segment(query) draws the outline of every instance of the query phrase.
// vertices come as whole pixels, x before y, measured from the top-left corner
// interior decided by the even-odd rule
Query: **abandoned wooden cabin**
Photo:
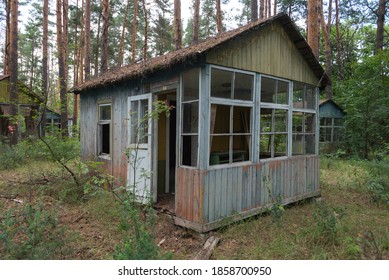
[[[320,153],[329,153],[336,152],[342,146],[343,142],[343,134],[345,113],[343,109],[331,99],[326,99],[324,100],[320,100],[319,105],[320,129]]]
[[[263,212],[279,198],[286,204],[319,195],[319,131],[318,120],[319,88],[325,86],[329,81],[307,43],[289,17],[283,13],[263,21],[259,21],[185,48],[145,61],[128,66],[111,70],[99,77],[83,84],[74,90],[80,95],[80,119],[82,158],[103,161],[107,171],[130,185],[136,179],[136,194],[141,197],[150,196],[156,204],[165,193],[170,193],[175,201],[174,208],[176,224],[202,232],[209,231],[227,223]],[[139,132],[146,136],[137,150],[141,159],[133,173],[125,153],[127,148],[135,145],[136,126],[155,100],[164,100],[175,107],[168,118],[164,115]],[[141,176],[143,170],[151,170],[151,177]]]
[[[42,105],[45,99],[29,89],[27,85],[20,81],[18,81],[18,100],[17,109],[18,113],[23,119],[19,123],[19,138],[21,139],[30,136],[38,136],[38,133],[42,133],[42,123],[39,121],[43,110]],[[10,118],[11,108],[9,88],[9,75],[0,75],[0,142],[2,142],[9,137],[9,132],[8,127],[10,123]],[[47,131],[49,132],[56,128],[60,129],[60,114],[51,108],[46,108],[46,119]],[[71,132],[72,119],[68,119],[69,132]]]

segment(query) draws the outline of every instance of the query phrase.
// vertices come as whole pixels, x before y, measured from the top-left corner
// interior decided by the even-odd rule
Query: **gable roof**
[[[74,89],[74,93],[80,93],[87,90],[97,88],[116,83],[140,77],[144,77],[152,73],[162,70],[170,69],[177,64],[186,62],[190,60],[196,61],[200,56],[213,49],[250,31],[260,28],[273,22],[279,22],[283,27],[296,47],[316,76],[321,82],[322,87],[330,83],[330,81],[308,44],[288,15],[281,13],[263,20],[259,20],[244,26],[221,34],[194,45],[168,53],[164,55],[160,56],[119,68],[111,69],[97,78],[88,81],[80,85]]]
[[[331,99],[322,99],[324,100],[319,100],[319,108],[326,105],[326,104],[334,106],[336,109],[344,115],[346,115],[346,111],[345,113],[342,107],[341,107]]]

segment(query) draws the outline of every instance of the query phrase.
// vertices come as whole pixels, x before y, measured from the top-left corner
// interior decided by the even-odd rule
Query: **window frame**
[[[340,134],[339,136],[340,136],[341,136],[341,132],[344,128],[344,120],[343,118],[325,117],[320,117],[319,124],[320,131],[319,138],[320,143],[338,143],[342,142],[339,137],[338,140],[335,141],[334,139],[335,133],[335,129],[338,129]],[[322,131],[322,129],[331,129],[330,137],[330,141],[321,141]],[[321,125],[321,120],[324,119],[329,119],[331,120],[331,124],[329,125]],[[338,119],[342,120],[342,125],[335,125],[335,120]]]
[[[211,169],[214,168],[219,168],[229,166],[233,166],[245,164],[253,162],[254,148],[254,134],[255,130],[254,115],[256,95],[256,73],[248,71],[213,65],[210,65],[209,70],[209,76],[208,91],[209,103],[208,120],[209,129],[207,132],[208,140],[207,164],[207,168]],[[212,82],[211,78],[213,69],[227,71],[232,73],[231,94],[230,98],[215,97],[211,95],[212,86]],[[211,133],[210,129],[211,123],[212,105],[216,105],[230,106],[229,125],[229,133],[217,134],[219,133]],[[215,136],[229,136],[229,158],[228,163],[211,164],[211,137]],[[244,133],[234,133],[233,128],[234,125],[233,120],[233,107],[244,107],[250,109],[250,132]],[[234,98],[235,90],[235,75],[236,73],[249,75],[252,76],[252,85],[251,100],[238,99]],[[233,162],[234,157],[233,140],[234,136],[249,136],[250,140],[248,144],[249,151],[247,160]]]
[[[97,157],[109,160],[111,159],[112,149],[112,119],[113,115],[112,108],[112,102],[108,101],[101,101],[103,102],[99,102],[97,108],[98,108],[97,115]],[[103,148],[104,137],[103,136],[103,125],[109,125],[109,130],[108,135],[109,133],[109,153],[104,153],[102,152]],[[107,107],[109,106],[110,108],[110,119],[100,119],[101,117],[101,108],[103,107]]]

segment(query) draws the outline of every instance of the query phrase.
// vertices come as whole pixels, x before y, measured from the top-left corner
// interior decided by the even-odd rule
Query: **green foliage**
[[[378,203],[382,203],[389,208],[389,159],[384,159],[384,160],[371,163],[369,166],[369,170],[370,178],[367,184],[367,189],[371,192],[372,196],[374,202]]]
[[[372,157],[386,149],[383,153],[387,153],[387,143],[389,143],[389,109],[389,96],[386,91],[389,85],[389,50],[384,50],[374,56],[364,58],[359,62],[354,64],[352,68],[352,76],[347,80],[336,83],[334,89],[339,102],[347,114],[345,124],[345,134],[348,148],[350,153],[366,158]]]
[[[285,210],[283,205],[282,202],[282,197],[283,196],[279,195],[274,199],[272,207],[270,209],[270,214],[274,223],[275,223],[279,226],[281,226],[283,225],[284,215]]]
[[[159,247],[155,244],[154,235],[154,215],[152,207],[146,207],[147,211],[142,211],[142,209],[133,205],[130,201],[126,201],[118,206],[121,207],[121,228],[123,236],[122,242],[116,246],[115,251],[113,255],[114,259],[123,260],[145,260],[160,259],[161,255],[159,251]]]
[[[337,207],[331,207],[322,202],[316,203],[315,212],[314,211],[313,216],[315,223],[314,239],[319,243],[325,244],[337,244],[339,237],[339,233],[341,228],[340,225],[340,221],[343,217],[345,213],[343,208]]]
[[[55,213],[46,211],[42,205],[36,206],[27,204],[20,212],[15,209],[7,211],[0,224],[0,259],[54,259],[62,256],[66,249],[63,228],[58,225]]]

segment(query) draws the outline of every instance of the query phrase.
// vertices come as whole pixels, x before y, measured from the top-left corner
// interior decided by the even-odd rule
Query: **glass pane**
[[[136,144],[138,141],[138,137],[137,133],[139,114],[138,101],[131,101],[130,106],[130,110],[131,128],[131,144]]]
[[[272,135],[268,134],[261,134],[260,137],[260,157],[261,159],[266,158],[270,158],[271,156],[271,141]]]
[[[100,121],[107,120],[111,120],[111,105],[100,105],[99,108],[99,119]]]
[[[296,108],[304,108],[304,104],[305,100],[304,95],[304,84],[296,82],[294,82],[293,87],[293,107]]]
[[[261,80],[261,102],[274,103],[275,103],[276,99],[275,93],[276,87],[276,80],[270,78],[264,77],[262,77]]]
[[[234,99],[247,100],[252,100],[253,82],[253,75],[251,75],[240,73],[235,73],[234,95]]]
[[[334,135],[333,136],[333,140],[334,142],[338,142],[342,140],[342,130],[344,129],[340,128],[336,128],[336,126],[333,131]]]
[[[271,132],[272,130],[272,109],[261,108],[260,123],[260,129],[261,133],[267,132]]]
[[[224,105],[220,105],[212,104],[211,109],[210,128],[210,132],[211,134],[215,134],[230,133],[230,110],[231,106]]]
[[[334,126],[343,126],[344,120],[340,118],[336,118],[335,120],[334,118]]]
[[[307,84],[306,91],[306,107],[304,108],[311,109],[315,109],[316,107],[316,88],[312,86],[308,85]]]
[[[325,142],[326,134],[326,129],[322,127],[320,127],[320,136],[319,138],[320,142]]]
[[[309,134],[305,135],[305,154],[315,154],[315,135],[313,134]]]
[[[182,164],[188,166],[197,167],[198,143],[198,137],[197,135],[194,135],[190,136],[182,136]]]
[[[280,104],[289,104],[288,99],[289,93],[288,95],[289,89],[289,83],[287,82],[278,80],[277,95],[276,97],[277,99],[275,103]]]
[[[232,84],[233,72],[224,70],[217,69],[213,68],[211,71],[211,96],[213,97],[226,98],[231,98],[232,90]]]
[[[305,153],[303,153],[304,135],[302,134],[293,134],[292,147],[292,155],[301,155]]]
[[[286,156],[287,154],[287,134],[275,134],[274,137],[274,157]]]
[[[197,68],[184,72],[183,77],[183,102],[187,101],[198,100],[199,98],[199,70],[200,69]]]
[[[182,110],[183,117],[182,130],[183,133],[197,133],[198,131],[198,119],[199,103],[197,102],[192,102],[190,103],[185,103],[181,105],[183,105]]]
[[[248,161],[250,157],[249,153],[250,149],[249,148],[251,144],[251,136],[249,135],[234,135],[233,138],[233,162],[244,161]]]
[[[148,128],[149,120],[147,119],[148,109],[148,100],[146,99],[144,99],[139,101],[140,103],[140,113],[139,117],[140,117],[138,122],[139,128],[139,143],[148,143]]]
[[[287,132],[287,110],[280,110],[276,109],[278,110],[274,110],[274,121],[275,121],[273,130],[275,131],[273,132]]]
[[[218,164],[229,163],[229,136],[210,136],[211,147],[210,160],[210,165],[214,165]]]
[[[236,133],[250,133],[251,131],[251,122],[250,124],[251,118],[251,108],[245,107],[239,107],[235,106],[234,108],[233,106],[233,132]]]
[[[297,112],[293,112],[293,117],[292,122],[293,128],[293,132],[302,132],[303,124],[303,113]]]
[[[304,114],[305,118],[305,132],[314,133],[315,131],[315,114],[307,113]]]

